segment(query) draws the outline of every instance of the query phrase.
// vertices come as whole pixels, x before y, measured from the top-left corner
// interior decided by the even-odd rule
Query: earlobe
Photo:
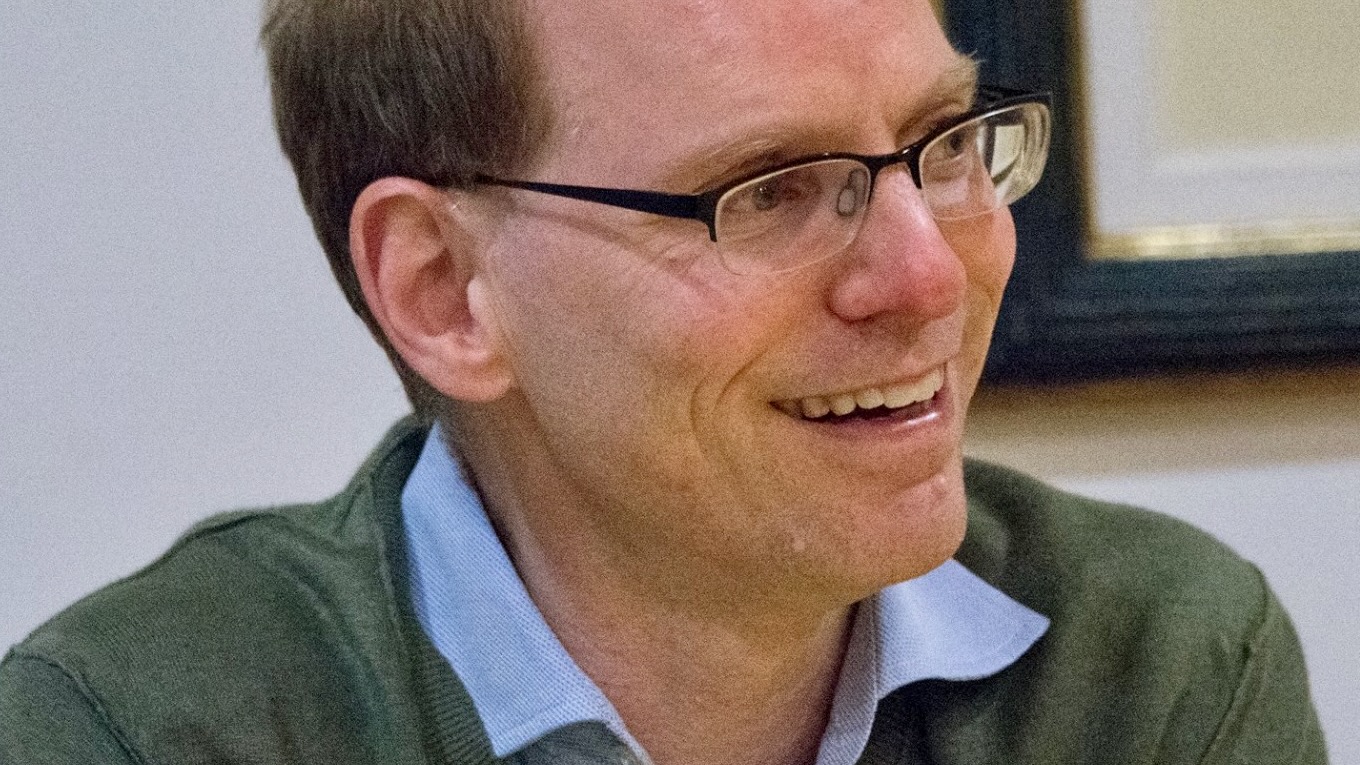
[[[415,372],[443,394],[462,401],[491,401],[503,395],[513,383],[481,265],[485,238],[472,216],[462,214],[443,191],[412,179],[391,177],[377,180],[362,192],[353,206],[350,225],[351,255],[367,305],[395,350]]]

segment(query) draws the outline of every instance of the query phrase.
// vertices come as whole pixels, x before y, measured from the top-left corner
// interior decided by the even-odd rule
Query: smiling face
[[[955,552],[965,521],[960,447],[965,409],[975,387],[1014,251],[1014,232],[1007,212],[942,225],[932,219],[904,167],[880,174],[863,228],[843,253],[805,268],[776,276],[739,276],[724,270],[703,225],[522,191],[486,188],[478,193],[503,216],[485,254],[483,281],[514,376],[513,388],[474,419],[487,431],[477,442],[495,453],[481,474],[494,512],[523,514],[501,522],[536,541],[512,540],[511,549],[603,570],[653,597],[706,597],[855,600],[889,583],[925,573]],[[829,150],[884,154],[917,139],[936,124],[970,107],[973,67],[947,44],[926,0],[529,0],[559,128],[532,180],[693,193],[780,161]]]

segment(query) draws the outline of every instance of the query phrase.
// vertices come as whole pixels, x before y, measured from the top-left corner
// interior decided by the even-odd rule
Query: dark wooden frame
[[[1234,369],[1360,360],[1360,252],[1147,261],[1095,260],[1089,257],[1082,163],[1079,0],[946,0],[947,27],[958,48],[981,58],[984,82],[1051,91],[1055,99],[1055,135],[1049,166],[1039,187],[1014,207],[1020,248],[985,374],[989,382],[1063,382],[1201,369]]]

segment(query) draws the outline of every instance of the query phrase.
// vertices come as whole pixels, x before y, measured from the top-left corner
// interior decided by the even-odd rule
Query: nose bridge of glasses
[[[920,170],[921,147],[917,145],[911,145],[901,150],[884,155],[861,157],[860,161],[869,169],[869,186],[868,191],[870,198],[877,187],[881,172],[885,170],[904,167],[917,189],[923,188]]]
[[[874,206],[876,199],[880,205],[888,202],[880,198],[886,195],[880,192],[886,187],[891,187],[896,176],[896,182],[909,184],[909,188],[904,188],[885,196],[897,198],[896,204],[900,204],[903,193],[908,197],[916,197],[918,202],[923,203],[921,180],[918,168],[918,155],[912,153],[901,152],[870,158],[872,162],[863,163],[869,168],[869,181],[861,212],[862,218],[870,213],[869,207]]]

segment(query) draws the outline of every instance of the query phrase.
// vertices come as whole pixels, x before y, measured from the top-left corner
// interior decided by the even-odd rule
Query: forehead
[[[572,167],[573,181],[602,183],[645,172],[664,156],[680,156],[742,141],[812,151],[871,147],[847,145],[872,140],[882,131],[896,132],[924,102],[957,93],[966,100],[972,85],[965,62],[946,42],[927,0],[528,0],[539,53],[558,118],[553,150],[567,165],[588,160],[589,167]]]

